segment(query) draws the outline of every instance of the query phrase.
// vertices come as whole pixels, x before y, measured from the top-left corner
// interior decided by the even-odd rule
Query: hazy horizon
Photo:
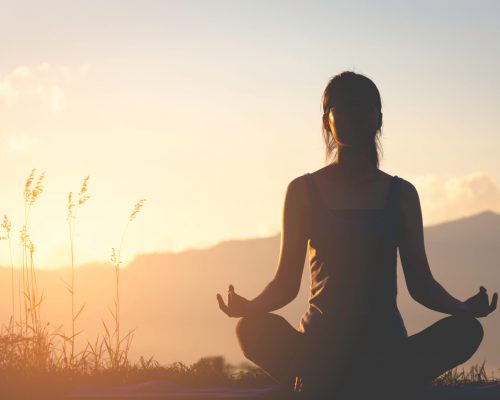
[[[177,255],[184,252],[188,252],[194,250],[210,250],[222,244],[233,241],[243,241],[257,239],[269,239],[281,235],[281,232],[277,232],[268,235],[231,238],[226,238],[215,243],[197,246],[176,250],[169,250],[139,253],[121,266],[121,268],[125,268],[134,262],[137,257],[154,254],[166,254]],[[477,213],[461,216],[461,217],[435,223],[434,224],[424,225],[424,228],[429,228],[439,226],[443,224],[451,223],[462,220],[481,215],[491,213],[500,217],[500,213],[493,210],[485,210]],[[81,263],[74,264],[78,268],[87,267],[101,267],[106,268],[113,264],[109,261],[105,260],[92,260]],[[70,268],[71,266],[68,260],[68,263],[56,266],[51,266],[47,268],[41,267],[37,267],[37,269],[44,270],[52,270],[56,271]],[[11,269],[11,266],[6,264],[0,264],[0,268]],[[15,264],[14,264],[14,269],[19,267]]]

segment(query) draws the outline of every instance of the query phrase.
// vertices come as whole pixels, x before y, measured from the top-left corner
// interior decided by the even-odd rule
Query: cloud
[[[264,237],[273,236],[280,232],[280,227],[275,225],[276,224],[268,223],[262,223],[257,226],[257,231],[256,233],[258,237]]]
[[[62,91],[58,85],[53,85],[50,87],[49,96],[49,103],[51,111],[55,113],[58,113],[62,111],[64,104],[65,97],[62,92]]]
[[[57,66],[53,66],[47,63],[43,63],[36,66],[19,66],[4,75],[0,75],[0,106],[10,108],[16,105],[25,106],[31,108],[35,106],[43,106],[50,112],[56,114],[62,112],[67,103],[67,96],[65,92],[65,86],[70,82],[83,77],[88,73],[90,66],[87,64],[83,64],[77,67],[70,67],[65,65]]]
[[[34,138],[24,134],[2,134],[1,137],[6,142],[7,146],[11,151],[16,152],[26,152],[32,149],[36,145],[38,141]]]
[[[491,210],[496,212],[500,212],[500,187],[490,174],[484,172],[476,172],[462,176],[447,178],[439,177],[435,175],[426,175],[407,179],[414,184],[419,193],[422,209],[424,224],[428,225],[463,217],[487,210]]]

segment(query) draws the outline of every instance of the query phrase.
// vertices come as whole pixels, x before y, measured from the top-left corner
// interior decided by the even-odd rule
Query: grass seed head
[[[25,184],[24,195],[25,202],[29,202],[30,201],[31,193],[31,186],[33,182],[36,170],[37,169],[33,168]]]
[[[10,238],[11,224],[11,223],[8,218],[7,215],[4,214],[4,218],[1,226],[4,230],[5,232],[5,236],[0,236],[0,240],[7,240]]]
[[[68,219],[70,219],[73,215],[73,210],[75,206],[75,205],[72,200],[72,192],[69,192],[68,194],[68,198],[67,215]]]
[[[90,197],[89,195],[86,195],[88,184],[89,176],[87,176],[84,180],[80,191],[78,195],[79,201],[78,199],[78,204],[81,205],[85,203]]]
[[[43,181],[45,177],[45,172],[43,172],[39,177],[34,188],[31,190],[31,194],[29,200],[30,205],[33,205],[43,191],[44,187],[43,185]]]
[[[112,251],[112,253],[110,259],[111,262],[115,265],[119,264],[120,262],[119,255],[115,248],[113,246]]]
[[[130,215],[129,220],[132,221],[134,220],[136,216],[139,212],[143,205],[146,200],[147,199],[140,199],[135,205],[133,210],[131,214]]]
[[[20,236],[21,244],[25,244],[29,240],[29,236],[26,225],[23,225],[22,229],[21,227]]]

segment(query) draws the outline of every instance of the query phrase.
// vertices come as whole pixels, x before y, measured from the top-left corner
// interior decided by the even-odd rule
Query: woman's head
[[[333,161],[336,147],[350,146],[366,152],[375,167],[379,166],[379,136],[381,132],[382,122],[381,100],[379,91],[373,81],[363,75],[348,71],[345,71],[331,78],[324,91],[322,99],[323,115],[322,131],[326,147],[326,159]]]

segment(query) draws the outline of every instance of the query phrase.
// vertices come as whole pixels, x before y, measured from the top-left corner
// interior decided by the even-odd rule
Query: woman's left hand
[[[462,303],[467,307],[467,308],[470,313],[476,318],[485,317],[496,309],[498,297],[498,293],[494,293],[490,304],[486,288],[481,285],[479,292]]]
[[[229,285],[227,306],[224,302],[222,297],[218,292],[217,299],[219,304],[219,308],[226,314],[230,317],[243,317],[249,315],[249,305],[250,301],[243,297],[235,293],[233,285]]]

